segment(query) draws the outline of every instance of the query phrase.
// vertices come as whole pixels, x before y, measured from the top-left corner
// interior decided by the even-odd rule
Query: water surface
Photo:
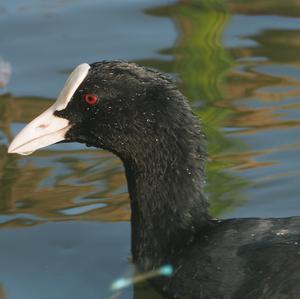
[[[55,145],[25,157],[7,154],[7,145],[16,133],[28,122],[51,104],[61,89],[70,71],[81,62],[92,62],[105,59],[126,59],[159,69],[172,75],[202,121],[208,137],[209,160],[206,190],[214,216],[223,218],[238,217],[280,217],[300,215],[299,182],[300,69],[300,1],[292,0],[275,3],[267,0],[257,1],[192,1],[133,0],[97,1],[65,1],[15,0],[0,4],[0,57],[11,64],[12,74],[9,84],[0,91],[0,298],[12,299],[59,298],[86,299],[108,298],[112,295],[108,286],[118,277],[133,275],[130,260],[130,229],[128,221],[130,213],[126,183],[121,162],[110,153],[76,144]],[[148,286],[142,286],[135,295],[135,299],[159,298]],[[117,298],[133,299],[132,287],[120,293]]]

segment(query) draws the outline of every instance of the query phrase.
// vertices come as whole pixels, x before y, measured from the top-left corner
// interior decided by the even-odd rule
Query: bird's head
[[[84,63],[77,66],[68,79],[56,102],[44,112],[28,124],[15,138],[7,150],[11,153],[29,154],[40,148],[59,142],[80,142],[90,146],[95,146],[110,150],[122,157],[149,149],[154,144],[168,143],[169,139],[177,142],[179,138],[192,138],[191,132],[199,133],[198,124],[184,98],[171,81],[164,75],[154,70],[142,67],[135,64],[121,61],[104,62],[90,64]]]

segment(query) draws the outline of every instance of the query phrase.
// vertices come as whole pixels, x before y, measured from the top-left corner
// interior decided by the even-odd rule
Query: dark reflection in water
[[[253,1],[190,0],[180,1],[101,1],[44,1],[32,0],[27,6],[20,1],[0,5],[0,55],[11,63],[13,72],[11,83],[0,92],[0,299],[46,298],[106,298],[110,297],[109,286],[113,280],[123,275],[130,276],[133,271],[130,265],[130,233],[128,221],[130,213],[126,183],[121,162],[110,153],[74,144],[52,146],[27,157],[7,155],[7,144],[22,126],[51,105],[69,71],[80,62],[119,58],[134,60],[145,65],[158,68],[173,75],[182,91],[189,99],[195,111],[202,118],[208,137],[209,162],[206,188],[213,215],[220,217],[240,217],[247,216],[280,217],[300,214],[299,189],[299,176],[300,74],[299,69],[300,1],[292,0],[275,3],[271,0]],[[131,288],[122,292],[118,298],[161,298],[146,284],[136,286],[134,294]],[[84,23],[77,21],[86,15]]]
[[[0,283],[0,299],[5,299],[5,292],[4,288]]]

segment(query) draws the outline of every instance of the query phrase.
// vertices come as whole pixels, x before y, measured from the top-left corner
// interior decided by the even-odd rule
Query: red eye
[[[86,102],[90,105],[96,105],[98,102],[98,96],[95,94],[85,94],[84,98]]]

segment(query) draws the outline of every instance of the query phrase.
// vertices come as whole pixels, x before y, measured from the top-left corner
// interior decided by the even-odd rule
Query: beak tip
[[[14,146],[13,141],[9,146],[7,150],[8,154],[15,154],[24,155],[28,155],[32,153],[33,151],[24,152],[20,151],[17,150],[18,147]]]
[[[14,153],[14,149],[10,144],[7,151],[9,154],[10,154]]]
[[[13,154],[26,155],[30,155],[32,152],[33,151],[29,152],[19,152],[15,149],[9,147],[7,152],[9,153],[7,154]]]

